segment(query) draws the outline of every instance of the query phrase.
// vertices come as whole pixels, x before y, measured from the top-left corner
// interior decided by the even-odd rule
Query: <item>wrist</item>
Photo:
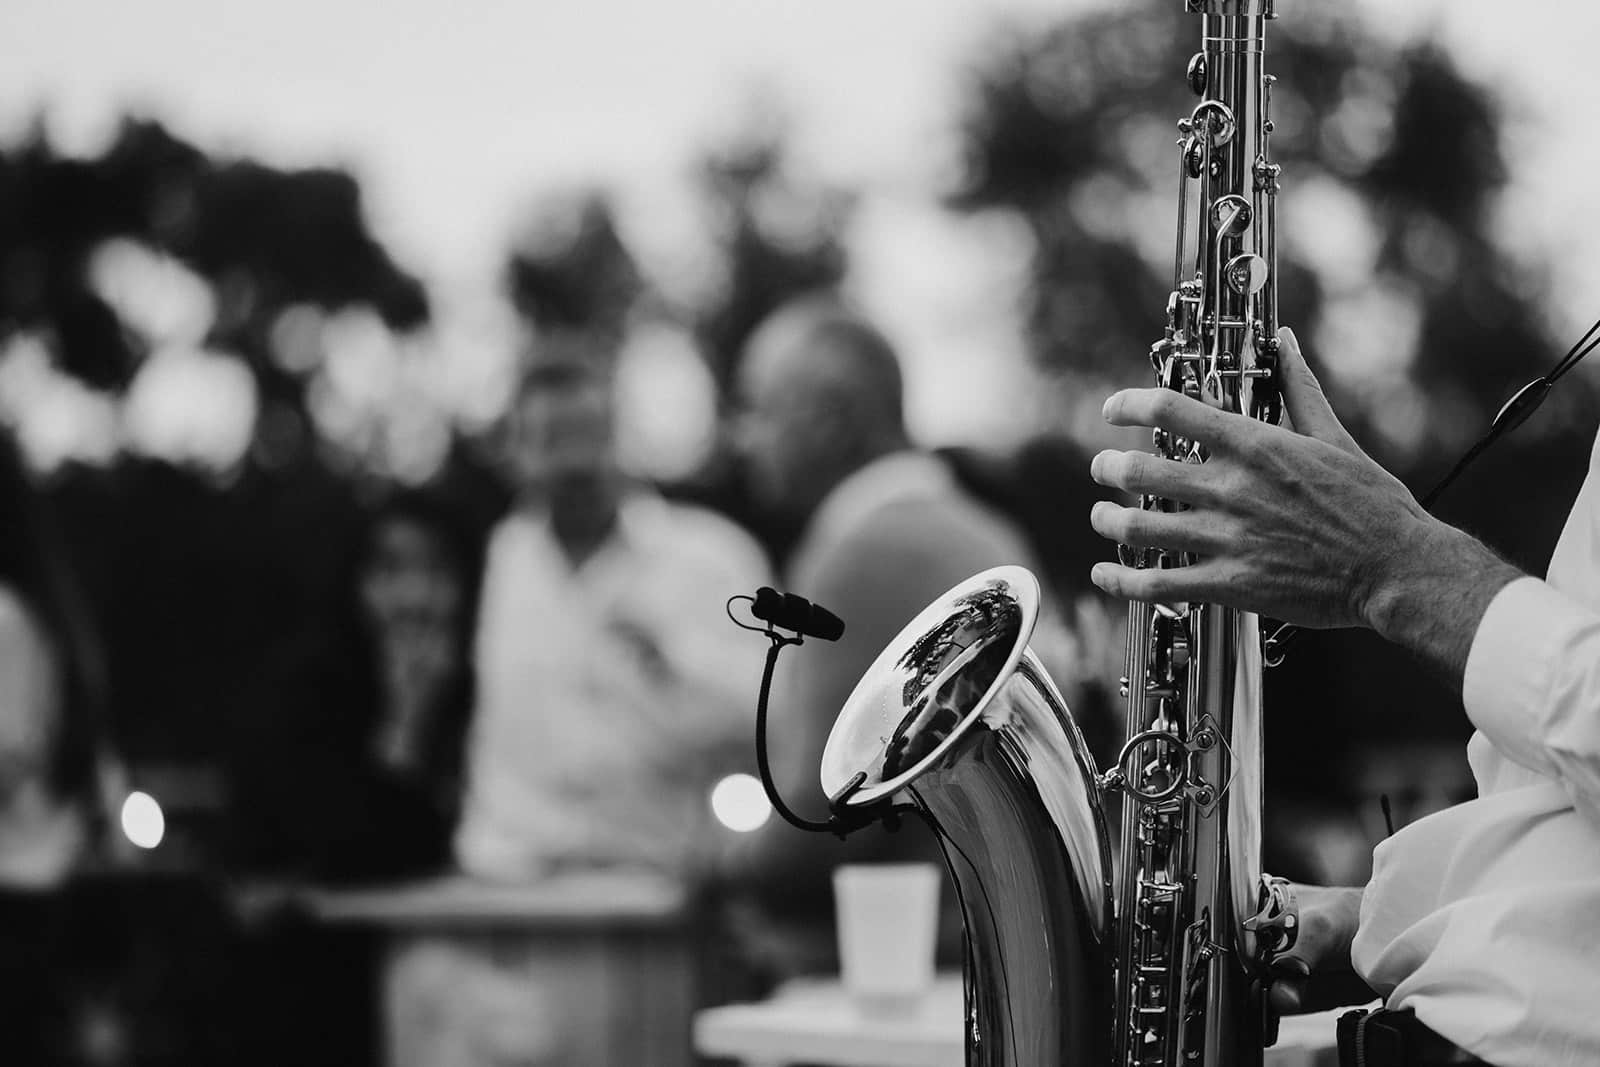
[[[1431,516],[1423,515],[1373,541],[1372,548],[1376,558],[1364,571],[1365,582],[1359,582],[1355,591],[1354,613],[1362,625],[1389,640],[1402,619],[1409,611],[1421,588],[1423,564],[1435,554],[1433,542],[1440,537]]]
[[[1470,535],[1429,516],[1422,516],[1417,527],[1404,533],[1398,545],[1388,551],[1389,566],[1367,590],[1358,617],[1382,637],[1417,654],[1458,681],[1479,622],[1496,594],[1507,584],[1523,574]]]

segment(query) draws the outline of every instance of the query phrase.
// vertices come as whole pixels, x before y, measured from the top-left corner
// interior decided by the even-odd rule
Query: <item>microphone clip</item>
[[[831,642],[839,639],[845,631],[845,623],[832,612],[793,593],[782,593],[770,587],[761,587],[751,600],[750,613],[756,618],[768,623],[770,628],[779,628],[792,631],[799,637],[813,637]]]
[[[844,633],[844,623],[837,615],[796,595],[782,593],[764,586],[754,596],[736,595],[727,601],[726,609],[730,619],[741,628],[762,634],[770,639],[757,705],[756,728],[756,753],[760,779],[772,808],[788,823],[801,831],[832,834],[842,840],[852,833],[881,820],[891,832],[900,826],[900,808],[887,801],[864,808],[848,807],[848,801],[867,782],[866,772],[859,772],[837,794],[828,798],[830,816],[824,821],[805,819],[794,812],[781,797],[771,772],[766,735],[770,691],[778,655],[784,647],[803,644],[806,636],[834,642]],[[751,614],[767,625],[754,626],[733,615],[734,602],[749,601]]]

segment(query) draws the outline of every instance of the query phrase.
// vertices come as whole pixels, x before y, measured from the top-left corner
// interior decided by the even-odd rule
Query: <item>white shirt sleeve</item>
[[[1531,576],[1509,583],[1491,602],[1476,631],[1463,676],[1463,700],[1470,719],[1507,759],[1562,783],[1580,814],[1593,826],[1600,827],[1600,614]]]

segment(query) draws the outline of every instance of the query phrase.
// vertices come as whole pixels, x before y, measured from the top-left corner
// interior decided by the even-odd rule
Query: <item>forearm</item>
[[[1381,636],[1417,655],[1458,693],[1476,631],[1491,601],[1503,587],[1523,575],[1517,568],[1505,562],[1472,536],[1430,517],[1420,520],[1411,545],[1394,547],[1392,570],[1375,579],[1365,598],[1364,620]]]

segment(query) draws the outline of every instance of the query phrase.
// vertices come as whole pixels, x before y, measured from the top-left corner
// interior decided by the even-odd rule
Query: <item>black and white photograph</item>
[[[1600,6],[1579,0],[604,0],[446,5],[435,0],[7,0],[0,27],[0,1064],[30,1067],[1576,1067],[1600,1066],[1600,357]]]

